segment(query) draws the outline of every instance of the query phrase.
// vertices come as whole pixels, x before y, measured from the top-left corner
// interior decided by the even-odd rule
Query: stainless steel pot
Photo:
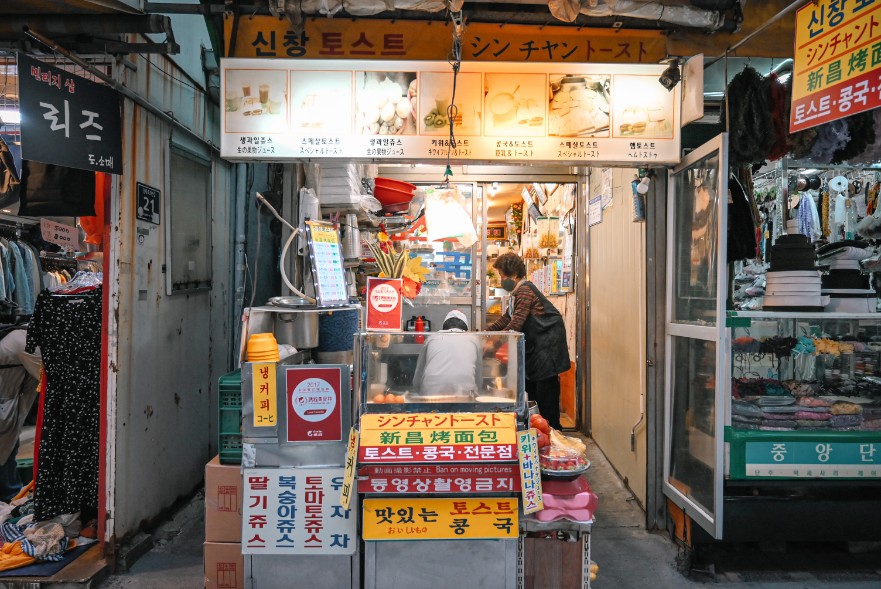
[[[302,312],[280,313],[275,314],[274,334],[279,344],[290,344],[299,350],[317,347],[319,339],[319,323],[318,312]]]

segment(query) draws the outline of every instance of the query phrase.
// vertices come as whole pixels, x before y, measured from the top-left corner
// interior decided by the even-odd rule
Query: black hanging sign
[[[156,225],[160,225],[160,214],[159,210],[160,202],[160,190],[137,181],[136,186],[136,201],[137,205],[136,212],[136,218]]]
[[[23,159],[69,167],[118,174],[122,173],[122,150],[119,94],[113,89],[26,56],[18,54],[18,79],[20,99],[22,155]]]

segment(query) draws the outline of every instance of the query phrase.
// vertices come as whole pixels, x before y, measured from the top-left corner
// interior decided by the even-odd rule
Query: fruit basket
[[[542,475],[550,478],[563,479],[571,479],[583,475],[590,467],[590,462],[580,454],[570,449],[561,447],[550,447],[542,449],[539,453],[540,463]]]

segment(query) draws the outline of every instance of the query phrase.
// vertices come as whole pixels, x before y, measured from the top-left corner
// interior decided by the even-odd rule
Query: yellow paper
[[[524,515],[539,511],[544,509],[536,429],[531,428],[527,430],[518,432],[518,456],[520,465],[521,487]]]
[[[252,389],[253,403],[253,427],[272,427],[277,425],[276,369],[275,363],[253,363]]]
[[[343,484],[341,488],[341,506],[347,510],[349,509],[352,492],[355,486],[355,479],[358,444],[359,446],[358,432],[353,426],[350,430],[347,447]]]
[[[474,498],[422,499],[415,498],[393,499],[364,499],[362,536],[366,540],[500,539],[518,537],[518,510],[519,502],[517,498],[489,497],[478,499]]]

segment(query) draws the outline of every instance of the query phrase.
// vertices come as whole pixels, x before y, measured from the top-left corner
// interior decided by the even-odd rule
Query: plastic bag
[[[465,247],[469,247],[477,241],[477,235],[472,221],[464,206],[466,200],[455,188],[445,189],[430,188],[425,191],[425,203],[427,234],[428,241],[436,241],[442,239],[455,238]]]

